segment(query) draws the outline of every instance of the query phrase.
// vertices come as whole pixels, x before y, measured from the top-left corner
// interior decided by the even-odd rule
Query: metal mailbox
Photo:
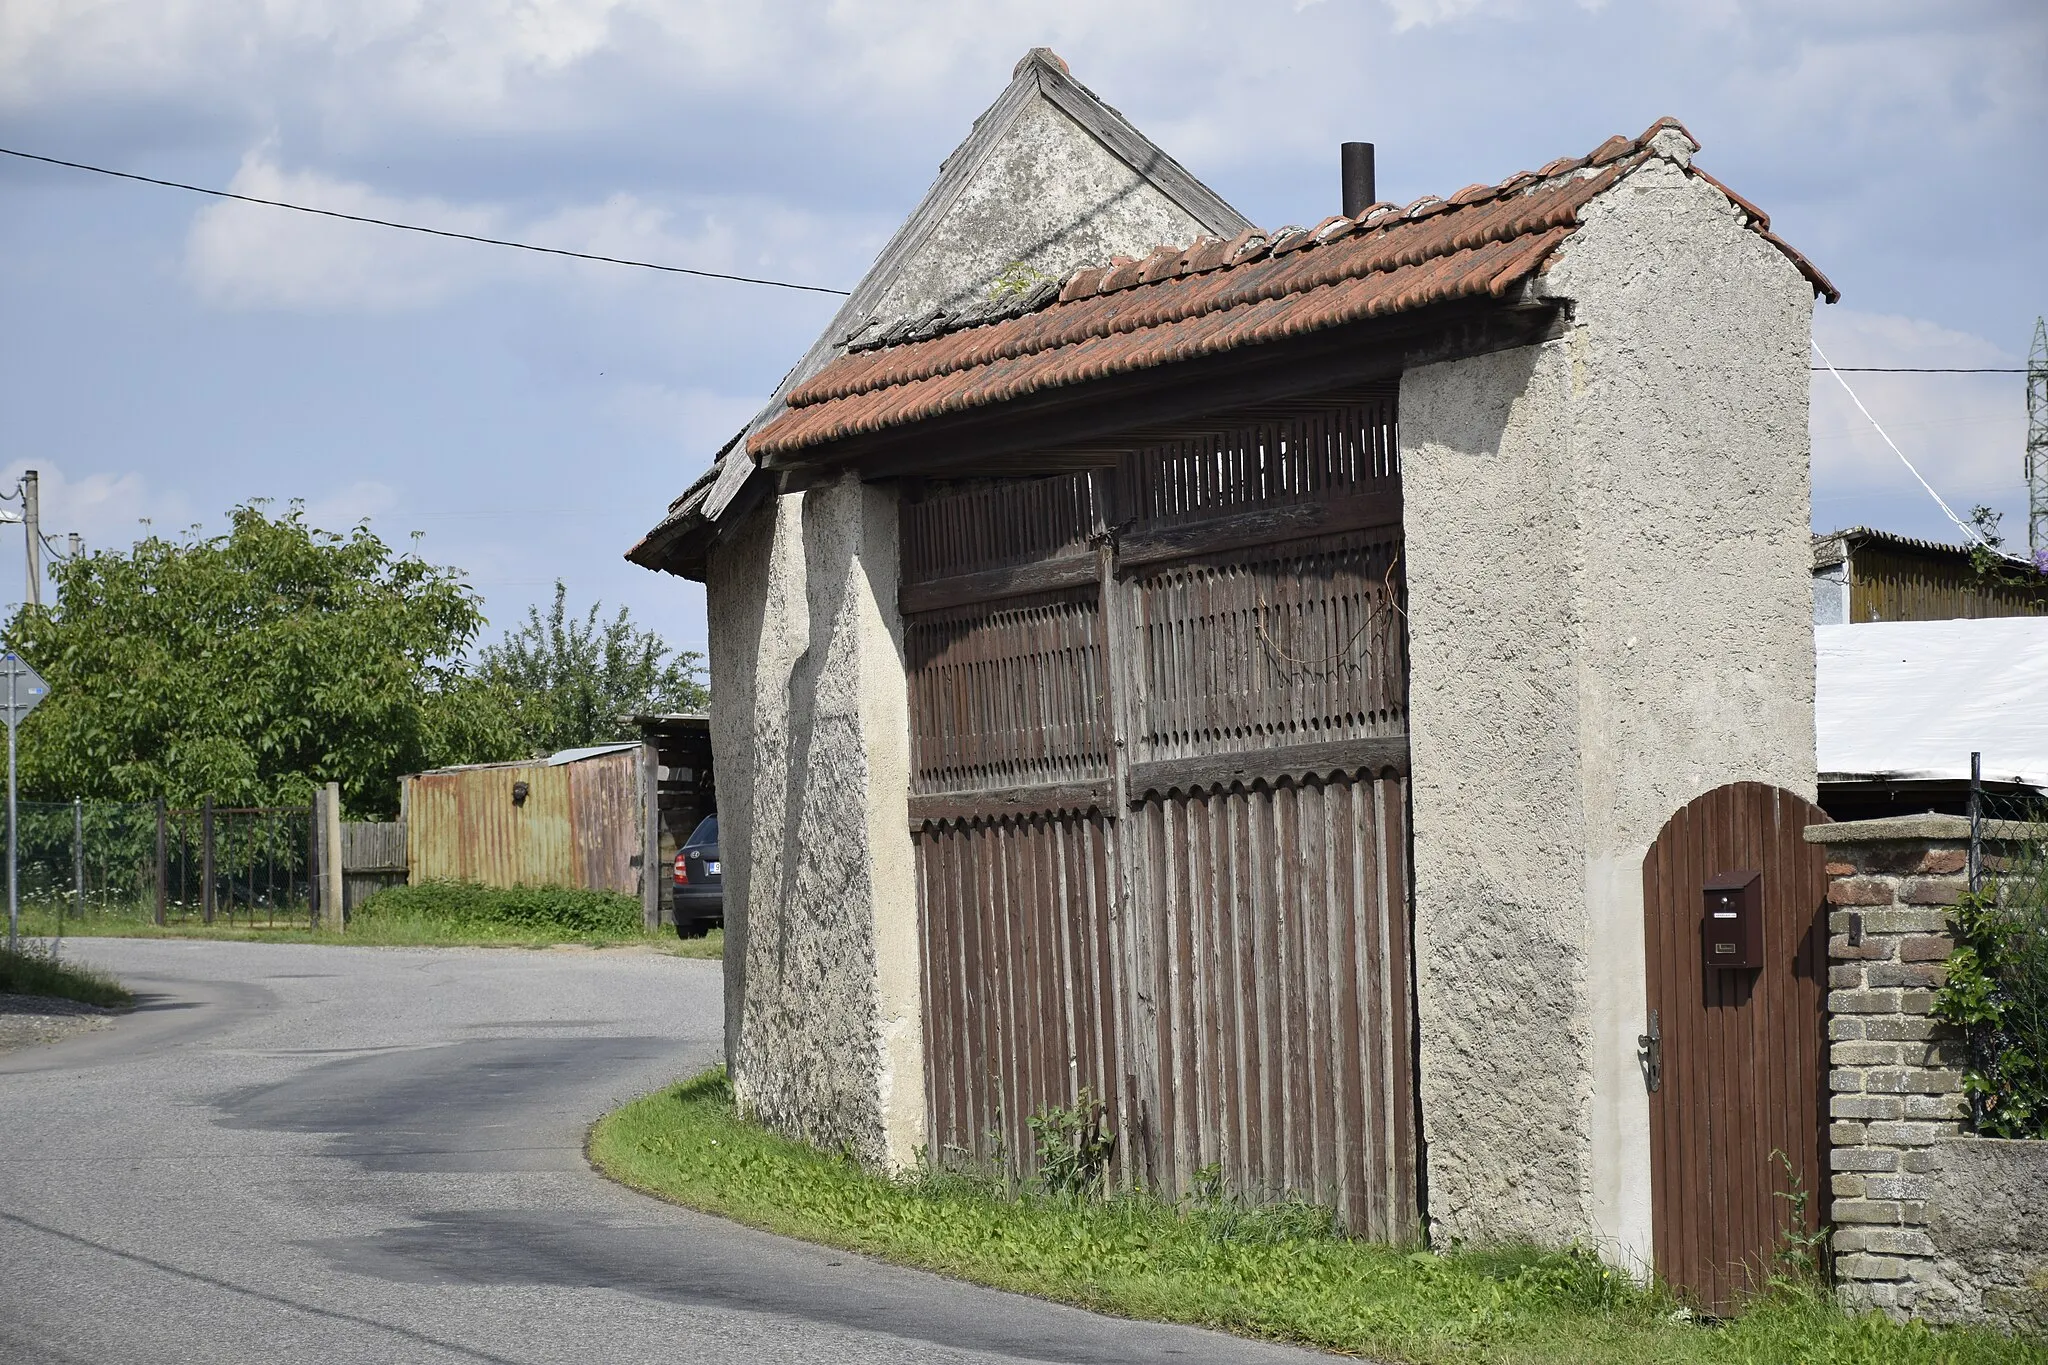
[[[1716,874],[1705,883],[1702,937],[1704,963],[1708,968],[1739,969],[1763,967],[1761,871],[1744,869]]]

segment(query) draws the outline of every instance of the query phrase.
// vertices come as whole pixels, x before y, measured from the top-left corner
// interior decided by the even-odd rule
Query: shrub
[[[2048,1138],[2048,903],[2035,849],[2009,864],[2005,877],[1959,899],[1953,918],[1956,946],[1948,961],[1946,981],[1936,998],[1934,1014],[1964,1027],[1970,1044],[1970,1065],[1964,1075],[1964,1090],[1970,1099],[1977,1133],[2000,1138]]]
[[[355,919],[410,919],[434,922],[467,931],[519,931],[574,935],[633,936],[641,932],[642,910],[639,898],[615,892],[562,887],[493,887],[449,881],[432,881],[420,884],[389,887],[370,896],[352,913]]]

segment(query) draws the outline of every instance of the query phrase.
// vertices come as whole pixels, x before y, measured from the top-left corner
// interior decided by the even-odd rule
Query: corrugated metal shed
[[[643,864],[641,744],[634,742],[563,751],[546,759],[522,763],[465,766],[412,775],[402,779],[410,881],[451,880],[498,886],[571,886],[641,895]]]

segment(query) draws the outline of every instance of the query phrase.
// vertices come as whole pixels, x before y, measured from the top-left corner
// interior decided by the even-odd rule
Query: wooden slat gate
[[[1671,816],[1646,856],[1644,868],[1647,1004],[1656,1017],[1658,1076],[1650,1097],[1654,1269],[1671,1286],[1708,1311],[1723,1312],[1763,1284],[1788,1236],[1812,1237],[1830,1200],[1827,1137],[1825,851],[1803,840],[1804,827],[1829,821],[1824,811],[1791,792],[1755,782],[1724,785],[1697,798]],[[1751,969],[1708,968],[1702,950],[1705,883],[1723,873],[1760,872],[1763,967]],[[1801,1188],[1807,1196],[1802,1211],[1793,1195]]]
[[[1178,1195],[1210,1167],[1228,1191],[1262,1199],[1294,1194],[1333,1206],[1357,1233],[1396,1240],[1419,1227],[1410,1010],[1405,639],[1392,391],[1377,390],[1209,424],[1122,454],[1115,468],[924,489],[906,500],[902,547],[914,749],[912,816],[920,878],[931,1139],[940,1158],[1030,1167],[1029,1115],[1087,1092],[1108,1105],[1119,1137],[1118,1179]]]

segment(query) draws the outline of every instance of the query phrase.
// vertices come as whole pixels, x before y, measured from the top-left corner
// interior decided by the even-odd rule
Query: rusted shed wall
[[[562,766],[568,774],[575,884],[586,888],[611,890],[637,895],[641,892],[643,807],[640,772],[641,750],[636,748],[600,755]]]
[[[425,774],[407,777],[407,847],[411,881],[456,880],[496,886],[560,885],[638,893],[640,824],[635,751],[626,750],[557,766],[540,763]],[[523,780],[529,787],[526,801],[514,806],[512,786]]]

